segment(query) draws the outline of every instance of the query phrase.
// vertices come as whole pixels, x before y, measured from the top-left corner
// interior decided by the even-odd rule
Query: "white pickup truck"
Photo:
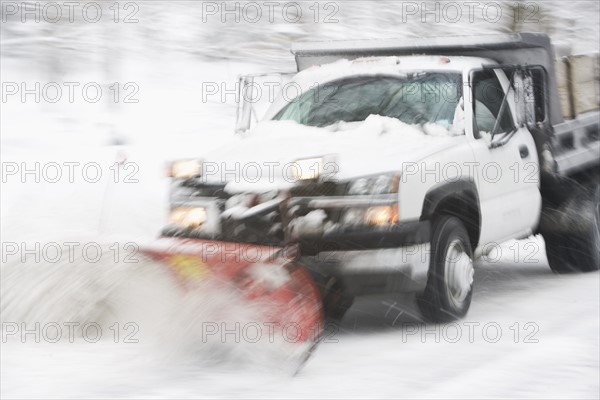
[[[561,60],[560,71],[548,36],[526,33],[490,36],[304,43],[293,46],[299,73],[285,86],[295,88],[295,97],[283,92],[270,106],[262,120],[251,129],[252,104],[241,102],[238,111],[238,135],[228,146],[193,160],[182,160],[172,163],[171,220],[162,235],[287,247],[309,269],[320,289],[327,315],[339,319],[358,295],[391,292],[414,292],[425,320],[447,321],[466,315],[473,291],[474,261],[507,241],[541,233],[545,238],[549,264],[554,272],[598,271],[600,262],[600,212],[598,182],[600,158],[597,59],[592,57],[591,70],[581,70],[581,58]],[[241,77],[242,91],[252,85],[255,76]],[[587,99],[578,99],[577,88],[583,90]],[[557,73],[568,77],[556,80]]]

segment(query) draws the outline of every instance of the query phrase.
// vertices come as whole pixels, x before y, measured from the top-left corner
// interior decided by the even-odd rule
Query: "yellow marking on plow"
[[[170,258],[169,263],[178,275],[185,279],[197,280],[201,280],[208,276],[209,274],[208,268],[206,264],[199,259],[198,257],[182,255],[177,255]]]

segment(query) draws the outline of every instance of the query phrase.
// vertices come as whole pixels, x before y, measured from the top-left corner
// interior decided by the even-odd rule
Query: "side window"
[[[482,135],[502,133],[512,131],[515,125],[508,105],[505,100],[505,94],[494,70],[483,70],[481,71],[476,71],[473,76],[473,98],[475,131]]]

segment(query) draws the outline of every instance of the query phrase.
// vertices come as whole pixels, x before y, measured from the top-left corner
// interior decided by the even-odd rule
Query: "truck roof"
[[[362,57],[381,56],[441,55],[457,55],[490,58],[501,64],[508,64],[515,63],[516,58],[520,60],[519,64],[524,64],[533,59],[516,50],[533,49],[541,49],[552,56],[551,62],[554,58],[549,36],[539,33],[514,33],[471,36],[456,36],[413,38],[354,40],[340,40],[316,42],[297,42],[292,45],[291,51],[295,56],[299,72],[315,64],[326,64],[342,58],[353,59]]]
[[[563,121],[555,78],[554,53],[549,37],[541,33],[514,33],[506,34],[467,36],[360,40],[294,43],[291,50],[295,56],[298,72],[315,65],[328,64],[340,59],[347,59],[351,60],[364,57],[432,55],[473,57],[493,60],[496,63],[506,65],[539,65],[547,71],[548,87],[549,114],[551,123],[555,125]]]
[[[397,72],[426,70],[427,71],[435,70],[460,72],[485,65],[496,65],[495,61],[489,58],[477,57],[451,56],[435,55],[416,55],[412,56],[384,56],[364,57],[352,59],[344,59],[346,65],[342,65],[341,60],[331,63],[319,65],[314,65],[302,71],[298,76],[304,73],[313,73],[318,74],[318,70],[329,70],[338,71],[341,75],[352,72],[360,73],[366,71],[377,73],[388,72],[390,69]]]

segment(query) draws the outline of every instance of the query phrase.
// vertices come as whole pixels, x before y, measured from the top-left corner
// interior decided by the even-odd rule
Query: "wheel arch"
[[[470,180],[463,179],[453,182],[446,182],[435,186],[427,193],[425,197],[421,214],[421,220],[428,220],[433,222],[439,215],[451,215],[459,218],[467,230],[473,250],[477,247],[479,242],[481,229],[481,218],[480,203],[477,189],[475,183]]]

